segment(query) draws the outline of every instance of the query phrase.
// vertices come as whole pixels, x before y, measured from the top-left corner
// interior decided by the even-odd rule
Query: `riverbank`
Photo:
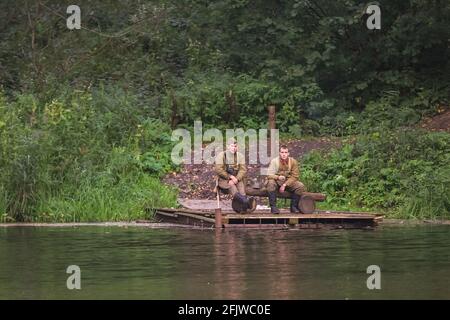
[[[176,228],[192,228],[191,226],[187,226],[179,224],[163,223],[147,221],[143,221],[139,222],[138,221],[134,222],[99,222],[67,223],[0,223],[0,228],[19,227],[58,227],[56,228],[65,227],[75,227],[73,228],[82,227],[119,227],[123,228],[134,227],[140,227],[160,229],[169,228],[171,229]]]
[[[289,147],[292,156],[300,161],[301,179],[311,192],[327,193],[327,201],[318,204],[318,209],[327,210],[382,212],[388,218],[402,219],[435,220],[449,218],[448,177],[450,173],[448,165],[448,149],[450,145],[450,133],[403,130],[362,136],[353,136],[344,138],[328,137],[313,137],[298,139],[282,139]],[[154,176],[142,164],[142,149],[135,159],[132,151],[124,149],[114,153],[114,165],[99,165],[99,175],[73,176],[66,178],[57,192],[35,189],[29,192],[21,185],[8,184],[9,190],[0,184],[0,223],[11,223],[20,221],[49,222],[81,222],[132,221],[149,218],[148,209],[177,206],[177,197],[192,199],[215,199],[214,187],[215,179],[213,166],[204,164],[183,164],[175,169],[162,165],[170,163],[167,150],[160,153],[162,159],[148,158],[144,163],[154,165],[161,164],[158,176]],[[248,177],[252,182],[260,177],[261,164],[248,165]],[[30,206],[22,209],[21,194],[28,197]],[[150,126],[147,130],[154,132],[156,127]],[[225,194],[222,199],[230,199]],[[20,205],[14,205],[18,200]]]

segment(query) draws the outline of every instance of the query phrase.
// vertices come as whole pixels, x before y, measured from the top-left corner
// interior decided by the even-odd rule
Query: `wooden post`
[[[222,215],[221,208],[217,208],[216,210],[215,208],[215,228],[217,229],[221,229],[222,227]]]
[[[217,209],[220,209],[220,194],[218,183],[218,178],[216,181],[216,195],[217,205]]]
[[[268,105],[268,123],[269,135],[268,140],[267,147],[272,158],[274,155],[272,152],[272,129],[276,129],[276,110],[274,105],[270,105],[269,107]]]
[[[269,123],[269,130],[272,129],[276,129],[276,112],[275,107],[274,105],[270,105],[269,107],[268,105]]]

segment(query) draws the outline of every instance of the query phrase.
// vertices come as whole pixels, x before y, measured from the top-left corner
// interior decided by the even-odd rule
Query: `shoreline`
[[[0,228],[19,227],[83,227],[87,226],[96,227],[121,227],[125,228],[132,227],[142,227],[154,229],[176,228],[189,229],[194,229],[199,228],[188,225],[169,223],[153,222],[149,220],[137,220],[139,221],[127,222],[61,222],[50,223],[46,222],[45,223],[37,222],[20,222],[0,223]],[[450,225],[450,220],[420,220],[398,219],[385,219],[380,221],[378,226],[403,226],[426,225]],[[199,229],[205,229],[204,227]]]
[[[165,223],[155,222],[144,220],[146,221],[122,222],[62,222],[51,223],[27,222],[22,222],[0,223],[0,228],[17,227],[87,227],[85,226],[94,227],[121,227],[125,228],[132,227],[144,227],[152,229],[179,228],[187,228],[192,229],[192,226],[179,224]]]

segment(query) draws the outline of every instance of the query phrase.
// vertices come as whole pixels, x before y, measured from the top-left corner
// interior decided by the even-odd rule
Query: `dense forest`
[[[170,161],[171,130],[180,127],[191,129],[194,121],[201,119],[206,127],[256,129],[267,126],[267,105],[276,105],[277,123],[283,139],[313,139],[317,137],[339,137],[343,146],[328,152],[314,151],[301,160],[302,178],[310,190],[328,193],[326,207],[383,210],[391,217],[450,218],[450,132],[425,130],[420,125],[424,118],[438,115],[448,111],[450,96],[450,2],[443,0],[392,0],[375,2],[381,8],[381,30],[367,28],[367,2],[352,0],[284,0],[98,1],[76,0],[81,12],[81,30],[67,28],[67,8],[74,1],[11,0],[0,2],[0,217],[3,221],[84,221],[129,220],[146,217],[146,208],[176,205],[177,189],[160,182],[164,175],[178,168]]]

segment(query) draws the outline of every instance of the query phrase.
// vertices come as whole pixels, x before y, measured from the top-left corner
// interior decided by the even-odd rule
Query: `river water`
[[[450,226],[421,225],[417,226],[381,226],[374,230],[241,230],[216,232],[211,230],[171,229],[149,229],[141,227],[70,227],[54,228],[14,227],[0,228],[0,299],[289,299],[450,299]],[[81,271],[81,290],[69,290],[66,285],[67,277],[66,269],[70,265],[78,265]],[[368,290],[367,285],[367,268],[370,264],[380,266],[381,289]]]

